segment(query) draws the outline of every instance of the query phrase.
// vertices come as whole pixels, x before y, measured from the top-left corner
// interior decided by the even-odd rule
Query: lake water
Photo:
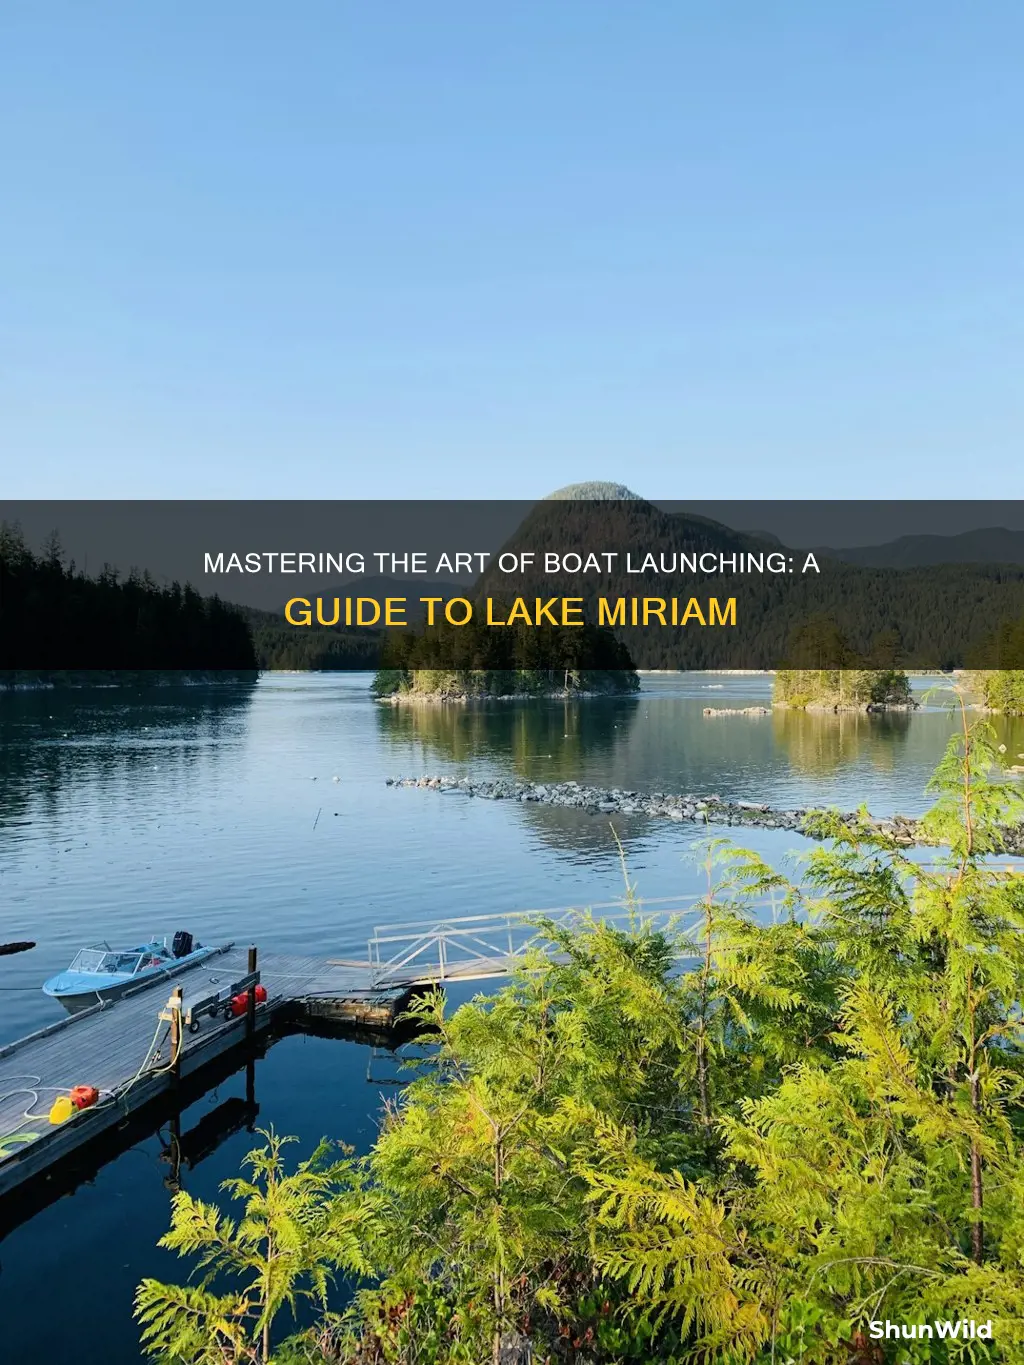
[[[621,871],[608,817],[385,786],[387,776],[453,773],[567,780],[641,790],[684,791],[789,806],[866,804],[878,814],[925,809],[924,786],[953,728],[952,714],[936,704],[914,714],[703,718],[702,708],[766,703],[769,677],[691,675],[646,677],[640,695],[624,699],[396,709],[371,702],[366,675],[268,675],[254,687],[46,692],[0,696],[0,940],[35,939],[35,951],[0,961],[0,1044],[62,1016],[38,987],[90,939],[130,940],[187,928],[207,942],[229,940],[327,956],[361,956],[375,924],[607,901],[621,894]],[[3,1358],[25,1365],[49,1360],[58,1339],[74,1336],[76,1365],[123,1365],[140,1360],[130,1301],[142,1275],[178,1275],[179,1267],[154,1245],[168,1223],[166,1134],[147,1139],[102,1170],[95,1181],[47,1208],[0,1241],[0,1326]],[[306,1150],[324,1133],[364,1149],[372,1142],[383,1084],[394,1078],[394,1064],[353,1043],[296,1037],[277,1044],[256,1067],[260,1123],[301,1136]],[[704,834],[695,826],[615,816],[640,895],[657,898],[700,889],[694,855]],[[188,1190],[210,1199],[253,1142],[243,1130],[183,1177]],[[804,841],[789,832],[742,829],[741,841],[778,861],[800,854]],[[236,1076],[182,1117],[183,1130],[245,1086]],[[1000,722],[1010,752],[1024,751],[1024,724]]]

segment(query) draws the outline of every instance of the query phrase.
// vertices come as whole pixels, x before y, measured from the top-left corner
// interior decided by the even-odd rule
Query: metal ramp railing
[[[676,934],[685,938],[695,933],[705,899],[704,895],[652,899],[622,900],[573,907],[454,917],[427,926],[420,922],[394,923],[376,927],[368,942],[368,960],[372,985],[381,988],[405,984],[484,979],[507,975],[515,963],[533,949],[552,953],[555,946],[540,936],[542,921],[569,928],[583,914],[624,931],[641,923],[656,929],[672,928]],[[753,907],[761,907],[774,918],[782,899],[771,890],[748,902]]]

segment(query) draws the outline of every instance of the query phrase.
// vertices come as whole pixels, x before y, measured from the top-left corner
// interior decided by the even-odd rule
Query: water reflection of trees
[[[653,704],[643,697],[600,701],[452,706],[411,705],[379,708],[382,733],[394,742],[423,748],[425,765],[436,759],[458,766],[488,758],[521,776],[536,780],[574,780],[642,789],[715,791],[721,774],[752,765],[771,765],[778,754],[793,770],[818,777],[860,761],[886,772],[898,766],[912,724],[922,724],[907,713],[872,714],[775,711],[771,718],[703,718],[699,701],[689,700]]]
[[[820,713],[778,710],[769,716],[706,718],[702,714],[703,698],[656,699],[641,693],[640,697],[562,702],[380,706],[377,723],[381,734],[401,755],[394,770],[425,772],[495,769],[534,781],[578,781],[584,784],[648,791],[723,792],[736,798],[774,799],[772,788],[794,774],[800,780],[785,791],[788,804],[813,804],[841,771],[881,774],[880,787],[905,785],[904,769],[920,770],[923,783],[946,745],[954,717],[945,711]],[[513,819],[529,828],[533,837],[562,856],[585,863],[615,856],[610,819],[631,851],[665,827],[644,817],[596,815],[573,809],[515,803]],[[1011,762],[1024,762],[1024,718],[995,717],[995,727]],[[683,841],[700,836],[696,828],[675,827]]]
[[[791,767],[799,772],[816,775],[833,774],[838,768],[868,759],[874,768],[884,771],[893,770],[899,763],[913,723],[910,713],[902,712],[871,714],[860,712],[818,713],[799,710],[774,710],[772,717],[773,737],[776,745],[785,755]]]
[[[951,709],[945,708],[917,712],[861,713],[817,713],[794,710],[775,710],[771,720],[774,742],[793,770],[811,776],[831,775],[844,766],[867,765],[879,772],[893,772],[910,761],[930,771],[944,747],[955,719]],[[1021,763],[1024,752],[1024,717],[991,716],[997,740],[1005,745],[1009,763]]]
[[[460,705],[416,705],[380,706],[379,719],[382,736],[395,743],[422,746],[428,754],[459,765],[483,758],[497,760],[527,780],[583,780],[585,762],[601,754],[607,754],[625,743],[639,704],[636,697],[626,697],[563,702],[487,703]]]
[[[40,807],[51,812],[83,783],[102,792],[141,774],[147,767],[176,765],[184,775],[208,745],[221,743],[244,726],[255,683],[186,687],[53,690],[0,694],[0,826],[16,824]]]

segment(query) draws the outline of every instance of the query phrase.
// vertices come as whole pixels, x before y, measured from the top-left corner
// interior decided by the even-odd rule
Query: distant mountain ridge
[[[821,545],[808,547],[815,555],[860,567],[895,569],[919,568],[945,564],[1024,564],[1024,531],[1014,531],[1002,526],[992,526],[949,535],[931,534],[909,534],[880,544],[838,548]],[[742,530],[688,511],[659,514],[674,519],[692,535],[710,534],[713,539],[734,538],[738,549],[766,547],[805,553],[804,546],[787,545],[775,532],[758,529]],[[656,506],[621,483],[590,481],[572,484],[548,494],[543,502],[628,502],[661,512]]]
[[[888,546],[820,550],[821,571],[802,572],[806,551],[782,544],[770,531],[745,532],[688,511],[667,511],[642,498],[618,499],[601,490],[597,497],[547,498],[536,504],[501,550],[533,552],[533,566],[510,580],[493,561],[475,585],[475,596],[577,595],[585,600],[593,620],[596,598],[655,595],[703,598],[716,594],[735,599],[739,631],[671,631],[654,624],[615,623],[638,668],[777,668],[810,631],[842,637],[851,657],[880,660],[878,665],[945,668],[963,664],[1008,621],[1024,617],[1024,538],[1002,528],[953,536],[909,536]],[[598,549],[618,551],[608,563],[599,555],[593,569],[548,571],[546,557],[583,559]],[[695,573],[682,567],[683,551],[691,558],[708,556],[710,566]],[[649,558],[654,568],[639,571],[627,568],[630,554],[634,564]]]
[[[814,547],[814,553],[840,562],[871,568],[917,568],[946,564],[1024,564],[1024,532],[1010,530],[1004,527],[990,527],[947,536],[932,534],[907,535],[879,545],[840,548]]]

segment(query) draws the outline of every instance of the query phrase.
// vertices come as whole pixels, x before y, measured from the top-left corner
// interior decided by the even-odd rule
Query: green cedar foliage
[[[222,1365],[226,1362],[271,1361],[271,1325],[285,1308],[293,1315],[303,1299],[326,1311],[334,1274],[339,1270],[365,1274],[372,1269],[361,1247],[374,1218],[374,1197],[355,1198],[361,1180],[351,1161],[324,1142],[291,1173],[286,1172],[281,1148],[293,1139],[279,1137],[272,1130],[262,1133],[266,1143],[246,1157],[247,1175],[225,1182],[223,1189],[244,1208],[237,1220],[182,1191],[174,1197],[171,1228],[159,1245],[193,1259],[201,1276],[198,1283],[180,1287],[145,1279],[136,1294],[136,1316],[141,1325],[143,1348],[152,1356],[168,1361],[187,1361],[197,1365]],[[294,1341],[272,1357],[280,1362],[301,1348]]]
[[[323,1318],[312,1332],[275,1347],[270,1321],[289,1295],[268,1279],[264,1233],[234,1261],[240,1231],[179,1200],[169,1246],[242,1275],[242,1296],[219,1301],[147,1281],[138,1298],[149,1352],[169,1362],[304,1360],[364,1365],[508,1365],[512,1362],[719,1362],[730,1365],[894,1365],[898,1362],[1014,1362],[1024,1359],[1024,1051],[1019,1003],[1024,992],[1024,877],[997,861],[1003,828],[1024,816],[1019,792],[1003,779],[991,731],[967,718],[935,775],[929,829],[944,849],[927,865],[865,820],[818,815],[825,838],[795,886],[755,857],[715,842],[707,852],[707,890],[692,914],[665,929],[646,922],[627,883],[628,928],[581,916],[573,926],[546,924],[535,952],[508,986],[448,1013],[439,993],[414,1007],[433,1039],[429,1060],[386,1113],[374,1150],[309,1193],[281,1284],[301,1268]],[[930,1322],[937,1318],[992,1320],[993,1338],[877,1342],[868,1335],[871,1321]],[[360,1281],[344,1314],[317,1266],[350,1269]],[[244,1347],[224,1332],[244,1323]],[[775,913],[764,922],[764,897],[771,892]]]
[[[976,670],[967,675],[968,681],[980,697],[986,707],[992,711],[1013,715],[1024,715],[1024,669]]]

